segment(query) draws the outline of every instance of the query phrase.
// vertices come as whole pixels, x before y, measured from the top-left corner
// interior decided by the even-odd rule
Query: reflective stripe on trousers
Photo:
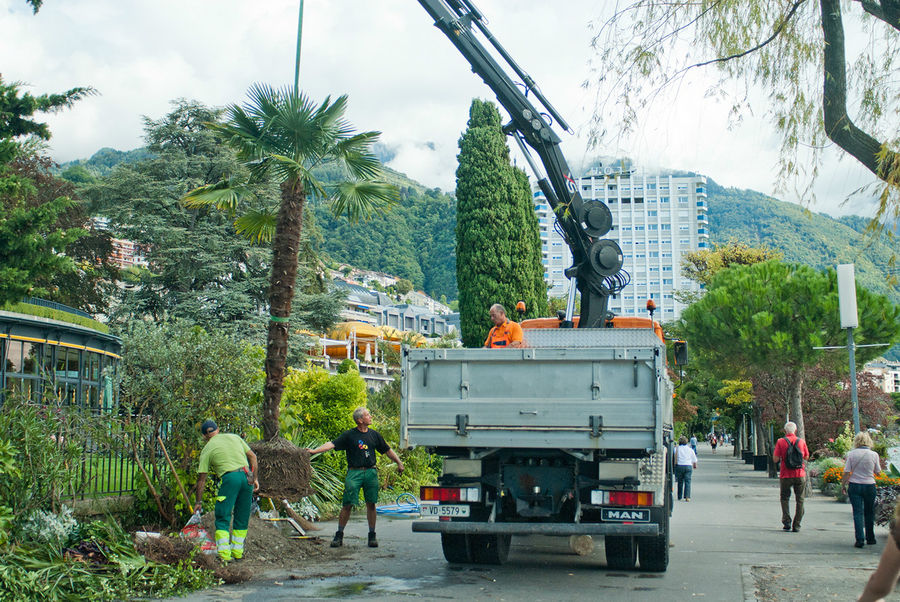
[[[243,558],[244,543],[247,533],[246,529],[242,530],[234,529],[231,536],[231,556],[236,559]]]
[[[222,530],[215,530],[215,537],[217,549],[217,553],[221,559],[227,561],[232,558],[232,551],[229,538],[230,535],[228,531]]]

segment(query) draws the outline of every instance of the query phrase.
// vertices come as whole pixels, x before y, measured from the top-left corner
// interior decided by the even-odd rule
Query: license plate
[[[422,516],[455,517],[470,517],[470,506],[461,504],[421,504],[420,509]]]
[[[601,520],[608,522],[650,522],[650,511],[645,509],[644,510],[609,508],[601,509]]]

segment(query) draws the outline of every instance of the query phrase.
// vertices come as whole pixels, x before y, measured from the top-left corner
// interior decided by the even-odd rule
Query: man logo
[[[648,510],[611,509],[603,509],[601,515],[601,519],[605,521],[636,522],[649,522],[650,518],[650,514]]]

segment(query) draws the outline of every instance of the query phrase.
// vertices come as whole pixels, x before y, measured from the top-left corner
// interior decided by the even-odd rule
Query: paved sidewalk
[[[733,447],[719,447],[715,455],[705,444],[699,448],[699,467],[694,471],[692,501],[688,503],[677,501],[673,518],[673,559],[668,572],[684,570],[694,585],[706,582],[704,594],[707,599],[780,601],[785,600],[855,600],[878,561],[883,546],[889,536],[886,528],[876,527],[877,544],[860,549],[855,548],[850,505],[815,492],[807,498],[801,531],[797,533],[782,531],[778,482],[731,455]]]

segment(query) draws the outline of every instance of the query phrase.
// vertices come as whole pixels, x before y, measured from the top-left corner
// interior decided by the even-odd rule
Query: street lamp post
[[[853,336],[853,329],[858,327],[858,318],[854,269],[854,264],[842,264],[837,266],[837,277],[840,311],[841,327],[847,329],[848,337],[847,348],[848,348],[854,433],[860,433],[860,427],[855,360],[855,342]]]

